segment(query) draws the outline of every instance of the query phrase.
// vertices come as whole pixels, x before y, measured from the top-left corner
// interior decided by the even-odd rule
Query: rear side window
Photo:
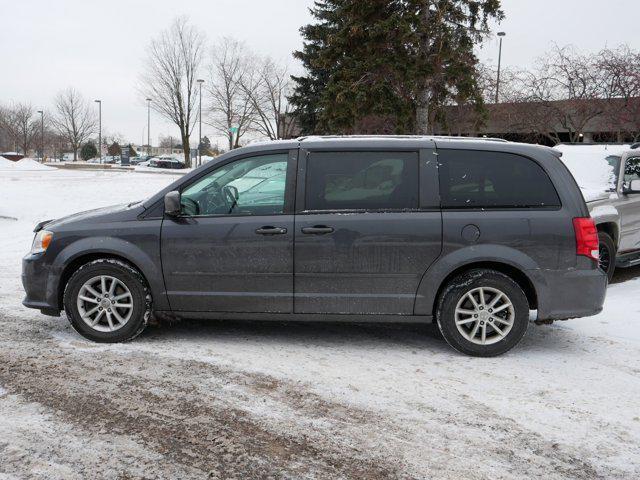
[[[308,158],[306,184],[306,210],[394,210],[417,209],[419,205],[419,164],[417,152],[312,152]]]
[[[560,206],[560,200],[554,187],[546,172],[535,162],[523,156],[508,153],[458,150],[440,150],[438,154],[440,163],[441,205],[446,208],[556,208]]]

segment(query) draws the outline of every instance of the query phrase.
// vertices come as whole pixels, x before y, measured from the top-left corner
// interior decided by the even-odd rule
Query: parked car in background
[[[149,160],[148,166],[153,168],[176,169],[181,169],[185,168],[185,163],[173,157],[169,156],[160,156],[158,157],[154,157]]]
[[[54,316],[64,309],[74,329],[97,343],[132,340],[145,328],[151,316],[223,319],[436,322],[447,343],[462,353],[479,356],[500,355],[515,346],[527,331],[532,310],[539,320],[554,320],[593,315],[601,311],[607,286],[606,274],[598,267],[598,239],[595,225],[576,182],[552,148],[483,139],[453,139],[441,137],[313,137],[251,146],[229,152],[193,171],[143,202],[92,211],[38,224],[31,251],[23,260],[24,305]]]
[[[146,156],[134,156],[136,157],[131,157],[129,160],[131,165],[138,165],[142,163],[146,162],[152,157]]]
[[[568,165],[581,186],[591,215],[595,220],[599,237],[600,265],[611,281],[616,268],[622,268],[640,264],[640,144],[633,145],[575,144],[556,147],[563,152],[563,159]]]

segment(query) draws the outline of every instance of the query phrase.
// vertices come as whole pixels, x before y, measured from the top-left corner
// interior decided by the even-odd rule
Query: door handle
[[[285,228],[269,226],[265,226],[257,229],[255,231],[256,234],[265,235],[282,235],[287,233],[287,229]]]
[[[320,235],[329,234],[334,232],[334,228],[333,227],[323,226],[315,226],[313,227],[306,227],[301,229],[302,233],[307,234]]]

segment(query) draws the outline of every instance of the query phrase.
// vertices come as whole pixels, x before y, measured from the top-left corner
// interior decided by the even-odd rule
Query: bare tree
[[[254,90],[258,88],[259,82],[250,68],[253,59],[243,44],[233,39],[225,37],[213,48],[209,69],[210,80],[206,88],[211,96],[210,113],[208,123],[218,132],[227,138],[229,150],[240,147],[240,139],[253,128],[257,113],[252,98],[256,97]]]
[[[593,56],[582,55],[570,46],[560,48],[556,46],[548,55],[539,61],[538,68],[527,75],[523,84],[524,100],[538,103],[536,108],[541,109],[537,118],[543,118],[548,120],[547,130],[551,132],[562,130],[568,132],[570,142],[578,142],[581,134],[590,122],[603,113],[604,109],[604,103],[597,100],[602,99],[603,91],[603,79],[600,71]]]
[[[34,108],[31,104],[23,103],[19,103],[14,105],[10,111],[17,144],[25,156],[33,146],[38,144],[38,135],[40,131],[40,122],[34,118],[36,112]]]
[[[607,100],[604,115],[607,121],[617,135],[619,142],[628,135],[636,142],[640,137],[640,52],[633,50],[627,45],[623,45],[615,49],[605,49],[600,52],[596,61],[603,78],[604,96]]]
[[[96,131],[97,119],[94,111],[89,103],[78,91],[73,88],[68,88],[57,95],[55,99],[55,113],[51,121],[54,128],[63,139],[70,145],[73,150],[73,160],[77,161],[77,153],[83,143]]]
[[[201,65],[204,40],[204,34],[189,24],[186,16],[175,19],[170,27],[153,40],[147,50],[145,70],[141,78],[140,92],[144,98],[151,98],[151,107],[179,128],[186,166],[191,167],[190,139],[197,117],[196,111],[197,99],[196,83]]]
[[[242,82],[245,95],[250,100],[255,112],[255,119],[254,124],[256,132],[272,140],[283,138],[289,138],[295,126],[291,115],[287,98],[290,94],[290,76],[287,72],[287,68],[278,64],[272,58],[267,57],[257,62],[257,68],[251,70]]]

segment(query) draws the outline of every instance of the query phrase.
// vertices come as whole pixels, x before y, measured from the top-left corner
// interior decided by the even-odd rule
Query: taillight
[[[581,218],[574,218],[573,223],[575,232],[576,244],[576,254],[586,256],[596,261],[599,261],[599,243],[597,229],[594,220],[589,217],[583,217]]]

